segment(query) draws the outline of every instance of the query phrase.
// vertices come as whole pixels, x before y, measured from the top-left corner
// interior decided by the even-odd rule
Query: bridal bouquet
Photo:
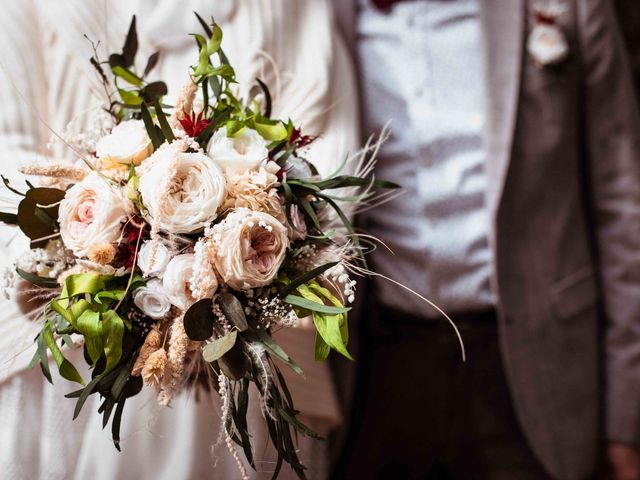
[[[96,51],[91,59],[109,101],[105,107],[110,123],[87,154],[68,141],[82,162],[71,165],[38,164],[23,168],[24,174],[50,178],[48,186],[17,186],[4,179],[5,186],[21,198],[16,213],[1,213],[0,221],[17,225],[31,240],[31,250],[17,260],[17,274],[37,286],[37,297],[50,299],[40,310],[42,324],[34,360],[50,382],[49,354],[63,377],[83,385],[66,396],[77,400],[76,416],[91,395],[99,395],[104,426],[111,420],[113,441],[119,449],[119,430],[125,402],[146,387],[155,389],[160,404],[167,405],[185,387],[218,391],[222,401],[221,421],[227,446],[233,451],[235,441],[254,465],[247,418],[250,384],[256,385],[271,440],[279,454],[274,477],[286,461],[302,479],[305,473],[294,448],[295,433],[316,436],[299,419],[279,366],[284,365],[301,374],[301,369],[273,339],[275,330],[294,327],[307,316],[316,328],[315,358],[324,361],[332,349],[349,358],[347,314],[355,296],[353,275],[367,272],[362,244],[344,209],[370,203],[379,190],[396,186],[371,178],[375,143],[348,160],[357,164],[353,175],[337,171],[323,178],[305,155],[306,146],[315,140],[288,121],[272,118],[270,90],[259,80],[248,98],[237,98],[235,72],[221,48],[222,30],[200,19],[205,35],[194,34],[200,57],[190,70],[189,81],[172,106],[165,104],[166,84],[144,80],[159,60],[155,53],[142,72],[136,70],[137,35],[134,17],[122,51],[101,62]],[[66,349],[81,344],[92,375],[85,380],[65,355]]]

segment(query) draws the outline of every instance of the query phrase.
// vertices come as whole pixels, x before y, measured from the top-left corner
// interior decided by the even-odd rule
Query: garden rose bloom
[[[184,311],[186,311],[193,303],[202,298],[206,298],[214,294],[215,288],[210,289],[197,298],[193,295],[194,287],[192,283],[195,258],[195,254],[182,254],[176,256],[170,260],[163,275],[163,284],[164,290],[172,304]]]
[[[134,304],[146,315],[154,319],[160,319],[167,315],[171,308],[171,303],[168,297],[164,291],[163,285],[161,281],[157,279],[153,279],[148,282],[146,286],[136,289],[133,296]]]
[[[161,230],[176,234],[193,233],[211,224],[217,215],[217,211],[225,197],[225,179],[220,169],[206,155],[199,153],[185,153],[168,144],[157,151],[139,167],[139,188],[144,206],[148,209],[149,220],[152,225],[156,222]]]
[[[147,240],[141,246],[137,256],[137,264],[144,276],[156,277],[161,276],[171,257],[170,251],[162,242],[158,241],[155,247],[155,252],[153,252],[153,241]],[[152,253],[154,254],[153,263],[151,262],[152,258]]]
[[[243,208],[229,214],[223,222],[214,227],[214,240],[216,244],[217,252],[214,262],[216,269],[226,284],[237,290],[259,287],[269,284],[275,277],[285,257],[286,250],[289,244],[286,227],[272,216],[263,212],[253,211]]]
[[[96,153],[97,157],[104,161],[127,165],[138,165],[153,152],[153,147],[142,120],[128,120],[122,122],[113,128],[112,132],[98,141],[96,145]]]
[[[208,144],[207,149],[207,154],[226,172],[232,172],[239,173],[256,168],[268,157],[267,143],[259,133],[252,129],[246,128],[232,138],[228,137],[226,127],[224,127],[215,132]]]
[[[67,192],[59,207],[59,219],[61,237],[66,247],[71,250],[78,257],[86,257],[93,245],[116,242],[121,234],[121,223],[125,221],[128,215],[130,205],[119,190],[110,184],[95,172],[91,172],[85,179],[71,187]]]

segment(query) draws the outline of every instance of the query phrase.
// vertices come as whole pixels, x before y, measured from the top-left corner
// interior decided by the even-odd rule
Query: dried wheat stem
[[[41,166],[22,166],[19,170],[22,174],[29,175],[42,176],[58,178],[64,178],[79,181],[83,180],[89,172],[88,170],[80,168],[57,164],[53,165]]]

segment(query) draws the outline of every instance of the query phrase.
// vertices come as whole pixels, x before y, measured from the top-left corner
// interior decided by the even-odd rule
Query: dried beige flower
[[[132,370],[131,375],[134,376],[139,376],[151,354],[159,348],[160,348],[162,340],[158,325],[156,323],[147,335]]]
[[[158,396],[158,400],[160,404],[165,406],[169,404],[178,391],[183,379],[184,367],[184,363],[190,340],[185,331],[183,321],[182,315],[175,318],[171,327],[167,361],[168,374],[163,377],[162,382],[162,390]]]
[[[281,217],[283,213],[282,204],[277,191],[278,181],[277,176],[264,167],[254,171],[247,171],[241,174],[233,175],[229,175],[227,179],[227,197],[223,206],[224,209],[230,209],[247,208],[254,211],[259,211],[267,213],[277,218]]]
[[[116,251],[115,247],[109,243],[98,243],[100,244],[95,244],[90,247],[87,257],[90,261],[97,263],[101,265],[107,265],[111,263],[115,257]]]
[[[24,166],[19,169],[20,172],[26,175],[43,176],[47,177],[60,178],[78,181],[83,180],[88,174],[90,170],[65,165],[55,164],[54,165],[38,166]]]
[[[150,354],[141,372],[144,384],[150,386],[159,387],[161,383],[167,375],[165,375],[165,369],[167,365],[167,353],[164,348],[160,348]]]

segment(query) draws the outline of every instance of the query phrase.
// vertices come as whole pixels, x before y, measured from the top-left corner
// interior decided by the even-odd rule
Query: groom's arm
[[[584,105],[584,135],[588,155],[590,182],[599,258],[599,271],[606,318],[604,351],[606,392],[605,403],[606,433],[608,441],[640,446],[640,117],[635,99],[631,73],[612,8],[608,0],[575,0],[583,83]]]

